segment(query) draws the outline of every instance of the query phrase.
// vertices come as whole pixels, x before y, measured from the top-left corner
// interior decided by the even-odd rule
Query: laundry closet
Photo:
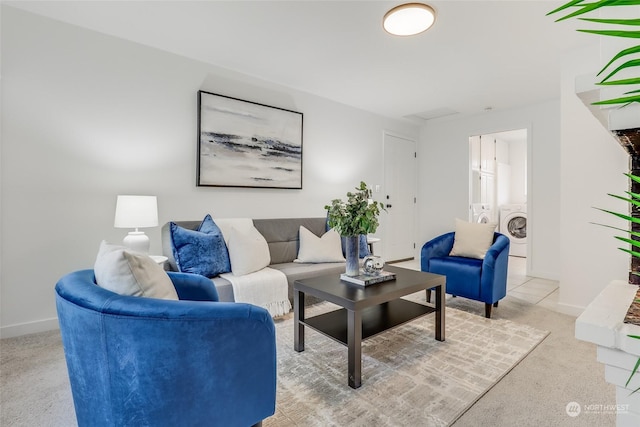
[[[470,151],[470,193],[469,218],[471,222],[494,223],[498,224],[496,230],[509,237],[511,242],[510,256],[527,257],[527,129],[522,129],[469,137]]]

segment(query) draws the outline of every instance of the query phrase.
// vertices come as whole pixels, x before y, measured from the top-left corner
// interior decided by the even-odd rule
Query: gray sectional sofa
[[[309,263],[294,263],[293,260],[297,257],[299,245],[299,227],[303,226],[318,236],[325,234],[326,218],[280,218],[278,219],[253,219],[253,225],[264,237],[268,244],[271,258],[270,268],[280,270],[287,276],[289,300],[293,301],[293,281],[323,274],[339,274],[345,271],[345,262],[313,264]],[[170,226],[167,222],[162,228],[162,242],[163,254],[168,257],[166,268],[171,271],[178,271],[172,251]],[[216,287],[221,301],[234,301],[233,289],[230,282],[218,276],[211,279]],[[197,221],[174,221],[178,226],[192,230],[196,230],[201,223],[201,219]],[[307,296],[305,303],[310,305],[318,301]],[[214,219],[217,223],[223,221]]]

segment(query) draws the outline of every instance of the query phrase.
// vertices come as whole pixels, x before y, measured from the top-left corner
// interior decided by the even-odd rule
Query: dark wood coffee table
[[[348,347],[348,385],[354,389],[361,386],[361,345],[363,340],[422,316],[435,312],[435,340],[445,341],[445,276],[386,265],[384,270],[396,273],[396,280],[374,284],[364,287],[339,280],[339,275],[335,274],[294,281],[294,349],[298,352],[304,351],[304,331],[307,326]],[[338,305],[343,308],[309,318],[305,318],[305,293]],[[435,305],[425,305],[400,298],[422,290],[428,290],[435,288]]]

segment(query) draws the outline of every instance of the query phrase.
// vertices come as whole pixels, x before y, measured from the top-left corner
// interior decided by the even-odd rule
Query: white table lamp
[[[157,200],[157,196],[118,195],[117,200],[115,216],[114,227],[119,228],[135,228],[135,231],[131,231],[123,240],[124,245],[136,251],[148,254],[150,243],[148,236],[143,231],[139,231],[138,228],[153,227],[158,226]]]

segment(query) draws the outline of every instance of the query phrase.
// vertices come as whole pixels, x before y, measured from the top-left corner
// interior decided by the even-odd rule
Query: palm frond
[[[597,75],[599,76],[601,74],[613,63],[624,56],[640,53],[640,45],[636,46],[634,46],[623,50],[621,51],[612,58],[600,71]]]
[[[640,102],[640,95],[633,95],[635,96],[617,98],[595,102],[591,105],[609,105],[622,104],[626,104],[634,102]]]
[[[597,23],[611,24],[616,25],[640,26],[640,19],[611,19],[589,18],[577,18],[580,20]]]
[[[640,31],[634,31],[612,30],[584,30],[580,29],[576,31],[587,33],[599,35],[616,37],[633,38],[640,38]]]
[[[617,67],[610,73],[600,82],[601,84],[609,80],[612,76],[616,74],[620,71],[628,68],[640,66],[640,59],[633,59],[628,61]],[[635,80],[640,81],[640,77]],[[640,32],[637,33],[640,34]],[[626,84],[628,83],[623,83]]]
[[[640,218],[635,218],[628,215],[615,212],[599,208],[595,208],[595,209],[611,214],[627,221],[629,221],[635,223],[640,224]]]

